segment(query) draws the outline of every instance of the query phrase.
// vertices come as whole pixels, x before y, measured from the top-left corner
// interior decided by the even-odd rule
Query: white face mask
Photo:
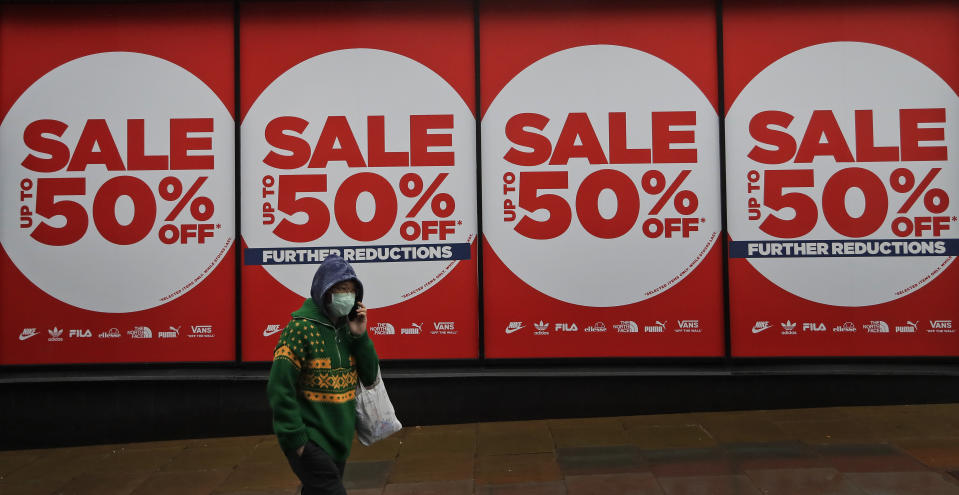
[[[337,318],[345,316],[353,309],[356,300],[355,293],[350,292],[346,293],[333,293],[331,299],[330,310],[333,316]]]

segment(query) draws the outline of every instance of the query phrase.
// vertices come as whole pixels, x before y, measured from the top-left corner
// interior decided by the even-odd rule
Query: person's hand
[[[303,445],[296,450],[297,456],[301,457],[305,449],[305,445]]]
[[[351,334],[358,337],[363,335],[366,331],[367,321],[367,309],[363,302],[358,302],[357,317],[353,320],[348,320],[349,327]]]

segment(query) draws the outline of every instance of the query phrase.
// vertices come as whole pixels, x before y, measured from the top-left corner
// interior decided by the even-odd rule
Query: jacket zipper
[[[339,347],[338,332],[336,328],[325,324],[317,320],[311,319],[312,318],[300,317],[303,319],[314,322],[321,326],[326,326],[331,328],[333,333],[333,344],[336,349],[336,352],[338,360],[338,368],[343,368],[343,363]]]

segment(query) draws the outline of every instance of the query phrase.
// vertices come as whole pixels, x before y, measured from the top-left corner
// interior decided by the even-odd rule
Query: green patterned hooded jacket
[[[367,387],[375,381],[378,370],[378,360],[374,346],[367,333],[357,338],[350,333],[346,319],[342,318],[338,326],[334,324],[309,297],[300,309],[292,314],[292,319],[283,331],[274,352],[274,358],[266,391],[273,411],[273,426],[281,448],[289,454],[310,440],[322,448],[336,461],[343,462],[349,456],[355,429],[355,398],[357,378]]]

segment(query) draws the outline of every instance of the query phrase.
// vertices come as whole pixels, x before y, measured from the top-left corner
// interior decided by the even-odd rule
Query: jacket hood
[[[313,278],[311,289],[311,297],[319,308],[325,312],[323,297],[329,289],[339,282],[349,280],[353,280],[357,286],[356,297],[357,301],[362,301],[364,293],[363,286],[351,265],[338,255],[331,254],[321,263]]]

